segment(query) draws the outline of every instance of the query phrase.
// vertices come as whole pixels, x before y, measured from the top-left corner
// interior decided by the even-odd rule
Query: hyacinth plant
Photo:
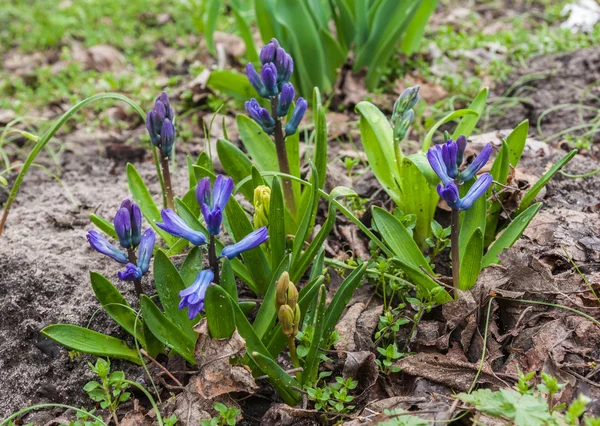
[[[248,114],[262,129],[265,133],[274,137],[275,147],[280,172],[290,175],[290,168],[285,139],[296,133],[299,125],[306,112],[308,102],[299,97],[294,108],[284,127],[282,119],[288,115],[295,98],[295,88],[289,81],[293,73],[294,63],[290,55],[281,47],[276,39],[272,39],[260,52],[260,60],[263,65],[260,76],[251,62],[247,64],[246,71],[249,81],[260,97],[267,99],[270,105],[270,110],[263,108],[254,97],[245,103]],[[286,205],[292,215],[296,216],[296,203],[293,190],[292,183],[288,176],[282,177],[284,194]]]
[[[542,206],[532,202],[546,183],[576,154],[575,149],[567,154],[522,195],[519,206],[514,212],[508,212],[501,206],[506,191],[515,188],[510,186],[511,170],[517,166],[525,146],[528,130],[528,121],[522,122],[509,134],[497,150],[488,143],[475,158],[467,158],[467,139],[476,126],[487,99],[487,89],[483,89],[468,108],[451,112],[432,127],[423,140],[421,153],[406,156],[402,153],[401,144],[413,119],[413,108],[418,100],[418,87],[405,89],[394,106],[391,125],[380,110],[368,101],[357,104],[357,110],[361,115],[360,126],[363,146],[376,177],[399,208],[394,215],[377,207],[373,208],[374,226],[384,241],[371,237],[386,256],[396,262],[418,289],[439,304],[452,299],[436,276],[434,267],[426,255],[434,223],[433,217],[440,198],[451,211],[451,242],[453,281],[455,292],[473,287],[482,268],[499,262],[498,254],[513,245]],[[460,119],[452,136],[443,144],[431,147],[433,137],[439,126]],[[484,168],[495,150],[495,158],[489,171],[476,178],[477,173]],[[413,230],[406,227],[402,219],[409,216],[414,217],[416,222]]]

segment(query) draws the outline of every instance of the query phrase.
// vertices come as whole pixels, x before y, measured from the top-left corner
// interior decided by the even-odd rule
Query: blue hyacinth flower
[[[307,101],[302,98],[298,98],[296,105],[291,117],[287,122],[285,128],[285,135],[288,136],[292,135],[296,132],[298,127],[306,112],[308,104]]]
[[[250,117],[261,126],[262,129],[268,134],[272,134],[274,130],[275,126],[275,121],[267,109],[261,107],[256,99],[253,98],[246,102],[245,103],[245,107]]]
[[[464,182],[471,180],[481,168],[483,168],[488,161],[491,155],[493,149],[491,144],[487,144],[480,153],[473,161],[460,175],[461,180]]]
[[[120,250],[113,245],[107,240],[94,230],[90,230],[87,234],[87,239],[91,247],[95,250],[115,260],[120,263],[124,264],[128,263],[128,257],[126,253]]]
[[[143,275],[142,269],[132,263],[127,263],[125,271],[119,271],[117,274],[119,279],[123,281],[133,281],[141,279]]]
[[[167,93],[163,92],[156,100],[153,109],[147,113],[146,120],[146,126],[150,136],[153,145],[160,148],[164,155],[167,156],[171,153],[175,135],[175,130],[173,126],[174,120],[174,110],[171,105]],[[165,127],[165,121],[170,123]],[[163,137],[163,130],[167,132]]]
[[[484,195],[492,183],[492,176],[486,173],[480,176],[471,187],[465,196],[461,199],[459,195],[459,190],[457,186],[454,182],[449,183],[448,185],[438,184],[437,189],[440,198],[444,199],[450,208],[454,210],[466,210],[470,209],[475,201],[480,197]]]
[[[204,307],[204,302],[206,291],[214,278],[214,273],[210,270],[203,270],[197,275],[196,279],[192,285],[184,290],[180,291],[179,296],[181,299],[179,305],[179,310],[188,308],[188,316],[190,320],[193,320]]]
[[[127,199],[122,202],[120,208],[128,211],[130,220],[131,238],[132,243],[131,244],[134,248],[138,246],[140,242],[142,235],[142,214],[140,209],[137,204],[128,199]],[[115,228],[116,231],[116,225]]]
[[[221,251],[220,258],[227,258],[231,260],[238,256],[240,254],[246,251],[253,249],[257,247],[261,244],[267,241],[269,237],[267,227],[262,227],[250,233],[245,237],[237,243],[227,246]]]
[[[161,212],[161,217],[164,222],[157,222],[156,225],[168,233],[175,236],[186,239],[196,246],[200,246],[206,244],[207,240],[206,236],[202,232],[193,230],[171,209],[163,209]]]
[[[212,235],[219,235],[221,226],[223,213],[230,198],[234,187],[233,179],[222,175],[218,175],[215,180],[212,191],[210,185],[210,179],[207,177],[201,179],[196,188],[196,199],[199,204],[209,232]]]

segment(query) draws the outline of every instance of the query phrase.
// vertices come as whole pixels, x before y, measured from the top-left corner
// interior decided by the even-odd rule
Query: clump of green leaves
[[[241,410],[234,406],[228,407],[224,404],[216,401],[213,407],[220,415],[209,420],[201,420],[201,426],[223,426],[227,425],[231,426],[236,425],[236,417],[241,414]]]
[[[385,358],[376,360],[378,366],[383,374],[387,374],[401,371],[400,367],[393,365],[395,361],[405,356],[405,354],[398,351],[397,343],[392,343],[385,348],[379,347],[377,349],[380,355],[381,355]]]
[[[541,383],[534,388],[531,383],[535,376],[534,372],[525,375],[519,373],[519,380],[516,386],[518,390],[504,389],[494,392],[489,389],[481,389],[470,394],[463,393],[458,395],[459,400],[472,405],[475,409],[489,416],[509,421],[516,426],[575,426],[580,425],[580,418],[584,415],[586,407],[591,400],[581,393],[568,407],[564,404],[555,405],[553,399],[557,392],[566,385],[560,384],[556,378],[546,373],[541,373]],[[600,419],[584,417],[583,421],[586,426],[595,426],[600,425]]]
[[[309,386],[305,388],[309,399],[314,402],[315,409],[325,411],[330,413],[343,414],[352,410],[356,407],[348,404],[354,400],[354,396],[348,394],[358,386],[358,382],[350,378],[345,380],[341,377],[335,377],[336,382],[320,387],[311,387]]]
[[[98,358],[95,365],[88,363],[92,371],[100,378],[100,382],[94,380],[87,383],[83,389],[87,392],[90,399],[99,403],[102,409],[109,409],[114,418],[116,418],[116,411],[121,403],[130,399],[132,393],[126,392],[128,384],[124,382],[125,376],[124,371],[115,371],[110,374],[110,361]]]
[[[426,244],[431,248],[430,257],[430,262],[433,263],[438,255],[444,250],[450,246],[450,241],[451,227],[443,228],[436,220],[431,221],[432,236],[426,239]]]

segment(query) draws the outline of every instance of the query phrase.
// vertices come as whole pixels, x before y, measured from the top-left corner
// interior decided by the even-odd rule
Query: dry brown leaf
[[[316,426],[321,424],[320,417],[322,413],[318,411],[291,407],[286,404],[274,404],[264,415],[261,421],[261,426]]]
[[[360,302],[351,306],[346,313],[336,325],[335,328],[338,334],[339,339],[333,347],[340,352],[351,352],[356,349],[355,338],[355,334],[357,325],[357,321],[360,315],[363,311],[365,307],[365,304]]]
[[[210,337],[206,319],[204,319],[196,326],[195,330],[199,335],[195,350],[195,358],[199,372],[194,381],[196,391],[205,398],[212,399],[220,395],[232,392],[245,392],[252,393],[258,389],[250,371],[245,365],[231,365],[230,358],[240,359],[246,354],[246,346],[245,341],[236,330],[230,339],[214,339]]]
[[[463,391],[467,391],[470,387],[478,370],[479,365],[453,359],[441,354],[419,353],[419,354],[399,360],[394,364],[401,368],[404,373],[415,376],[423,377],[438,383],[446,385],[455,390]],[[488,365],[485,363],[477,382],[492,384],[496,386],[504,386],[503,382],[496,378]]]

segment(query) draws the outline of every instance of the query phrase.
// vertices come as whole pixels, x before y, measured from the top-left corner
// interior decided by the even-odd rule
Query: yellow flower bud
[[[289,283],[287,291],[287,303],[293,310],[296,307],[298,299],[298,291],[295,286],[290,280]]]
[[[294,336],[298,333],[299,329],[299,325],[301,320],[301,313],[299,305],[296,305],[295,307],[294,318],[294,323],[293,336]]]
[[[287,303],[287,296],[288,288],[290,284],[289,275],[287,271],[284,271],[278,280],[276,285],[275,304],[276,308],[278,309],[283,305]]]
[[[254,193],[254,203],[255,211],[253,219],[254,219],[254,225],[256,229],[264,226],[268,226],[269,222],[270,206],[270,199],[271,189],[266,186],[262,185],[255,188]]]
[[[287,336],[294,336],[296,331],[297,333],[297,326],[295,326],[294,321],[295,317],[295,313],[290,306],[286,305],[282,305],[279,309],[278,314],[278,318],[282,326],[283,333]]]

